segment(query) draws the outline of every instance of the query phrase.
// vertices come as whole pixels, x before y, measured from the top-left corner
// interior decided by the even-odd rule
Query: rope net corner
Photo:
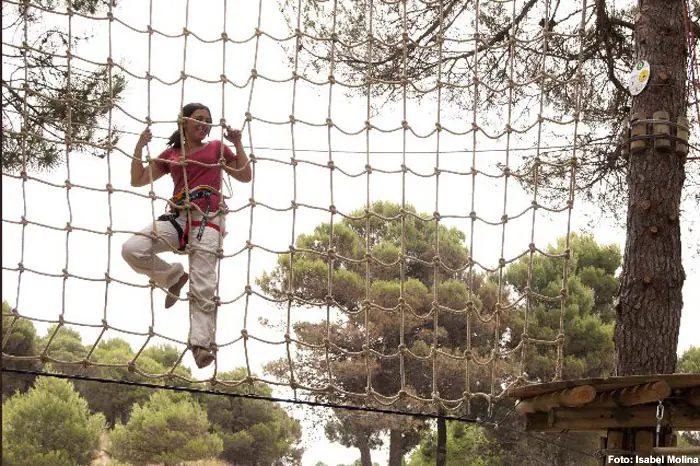
[[[13,167],[3,167],[3,291],[4,361],[27,362],[77,375],[103,374],[102,369],[126,369],[146,382],[245,389],[256,382],[270,384],[281,400],[329,400],[339,406],[369,407],[470,418],[488,419],[512,385],[561,379],[564,372],[564,332],[576,163],[581,135],[588,130],[580,121],[584,66],[572,63],[569,80],[556,80],[550,70],[564,65],[551,47],[580,53],[590,16],[585,2],[487,1],[464,4],[473,13],[455,28],[456,2],[367,0],[363,2],[288,0],[283,11],[260,0],[253,8],[220,0],[203,10],[190,1],[98,2],[94,11],[84,11],[69,0],[54,8],[29,0],[4,0],[16,20],[17,30],[3,38],[3,101],[3,152],[14,154]],[[217,249],[215,362],[201,371],[192,364],[186,296],[171,309],[162,308],[167,289],[130,270],[121,257],[121,245],[149,220],[158,239],[157,219],[169,204],[173,185],[163,180],[133,189],[128,181],[133,146],[144,127],[154,133],[143,160],[155,160],[190,101],[207,103],[212,112],[210,140],[223,141],[227,124],[241,129],[253,180],[245,185],[225,176],[227,231]],[[20,356],[5,352],[12,329],[29,320],[46,334],[36,355]],[[561,289],[548,293],[532,284],[533,268],[546,262],[561,273]],[[164,344],[177,348],[177,360],[166,370],[154,371],[143,355]],[[134,351],[122,361],[101,360],[100,349],[113,338],[126,339]],[[528,335],[533,307],[550,309],[548,339]],[[542,178],[561,177],[565,187],[552,202],[542,198]],[[420,12],[436,21],[430,40],[416,34],[413,25]],[[78,359],[66,353],[62,341],[78,333],[87,349]],[[576,31],[563,35],[532,19],[556,16]],[[523,284],[515,290],[504,280],[508,267],[522,264]],[[572,109],[554,108],[550,98],[554,92],[572,95]],[[54,155],[60,162],[47,171],[32,158],[38,152]],[[549,362],[536,377],[527,361],[535,353]],[[509,17],[505,33],[483,20],[497,14]],[[188,253],[171,248],[173,256],[192,274]],[[40,63],[50,63],[60,75],[41,76]],[[102,89],[86,89],[87,81],[101,75]],[[506,63],[498,80],[492,80],[493,63]],[[187,165],[184,151],[172,169]],[[46,29],[29,27],[40,17]]]

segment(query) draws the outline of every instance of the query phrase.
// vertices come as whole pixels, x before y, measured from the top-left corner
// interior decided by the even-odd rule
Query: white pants
[[[196,239],[200,226],[192,226],[188,236],[190,248],[189,261],[190,267],[189,278],[190,332],[188,340],[191,346],[200,346],[208,349],[214,344],[217,306],[214,301],[216,291],[218,258],[217,251],[220,247],[220,235],[225,233],[225,217],[221,215],[209,220],[200,241]],[[158,240],[152,237],[153,225],[148,226],[125,242],[122,247],[122,255],[126,262],[138,273],[146,275],[159,286],[167,289],[177,283],[184,272],[183,266],[178,263],[171,264],[157,256],[163,252],[176,250],[180,247],[177,231],[170,221],[156,221]],[[187,212],[181,211],[176,221],[185,232],[187,223]],[[200,221],[203,215],[195,211],[190,214],[193,221]],[[219,225],[221,233],[209,225],[213,223]]]

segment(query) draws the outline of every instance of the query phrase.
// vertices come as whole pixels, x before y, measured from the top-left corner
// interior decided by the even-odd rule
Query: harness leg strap
[[[178,236],[179,247],[178,250],[184,250],[188,242],[187,237],[187,232],[182,229],[176,220],[179,215],[178,211],[168,214],[164,214],[159,217],[157,221],[168,221],[172,224],[176,231]]]

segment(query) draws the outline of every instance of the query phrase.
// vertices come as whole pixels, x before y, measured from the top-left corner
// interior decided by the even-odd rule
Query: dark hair
[[[206,110],[211,116],[211,112],[209,108],[203,104],[199,103],[189,103],[182,108],[182,117],[190,117],[195,111],[200,110]],[[169,147],[177,149],[181,148],[181,141],[180,126],[178,123],[178,128],[170,137],[166,145]]]

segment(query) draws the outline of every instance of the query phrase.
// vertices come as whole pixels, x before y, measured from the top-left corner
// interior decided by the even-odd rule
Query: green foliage
[[[62,325],[52,325],[48,330],[46,335],[39,339],[39,345],[42,351],[46,350],[46,354],[50,357],[60,362],[52,363],[46,369],[53,370],[58,370],[64,372],[71,372],[71,364],[63,364],[63,362],[68,363],[74,363],[82,361],[87,355],[88,349],[83,345],[81,335],[75,330]]]
[[[612,335],[615,315],[614,302],[620,279],[616,275],[621,263],[621,254],[617,245],[599,245],[592,236],[572,234],[570,238],[570,258],[568,266],[567,297],[563,305],[564,343],[563,379],[606,376],[612,374],[614,349]],[[505,464],[585,464],[585,458],[576,452],[511,433],[504,429],[490,433],[503,447],[502,456]],[[562,309],[560,302],[551,303],[533,298],[528,313],[528,334],[531,338],[553,340],[557,337]],[[561,295],[563,261],[548,259],[536,254],[533,258],[530,288],[535,292],[549,297]],[[556,359],[556,348],[530,344],[524,362],[524,369],[532,380],[547,381],[553,377],[553,363]],[[523,294],[527,283],[529,257],[524,257],[506,270],[505,279],[518,296]],[[547,436],[564,445],[570,445],[579,450],[590,451],[596,449],[597,435],[583,433],[567,433]],[[524,308],[505,323],[512,330],[507,346],[515,345],[521,340],[524,324]],[[550,254],[563,254],[566,244],[560,239],[555,247],[549,246],[546,251]],[[521,420],[511,419],[508,424],[512,429],[522,430]],[[508,404],[498,408],[497,418],[511,408]]]
[[[92,408],[104,412],[111,426],[119,421],[124,422],[127,418],[133,404],[146,402],[153,389],[134,386],[124,386],[120,385],[107,387],[103,384],[86,382],[80,386],[80,390],[88,400]],[[95,351],[92,359],[97,362],[111,364],[124,364],[134,359],[135,354],[126,341],[119,339],[112,339],[100,342]],[[169,363],[177,351],[175,347],[169,345],[155,346],[144,351],[135,362],[141,371],[152,374],[163,374],[170,369],[159,361]],[[160,379],[154,380],[148,379],[137,373],[130,372],[122,367],[91,367],[87,370],[92,376],[114,380],[137,381],[146,381],[157,384],[167,383],[177,386],[185,384],[180,380],[171,381]],[[191,375],[189,369],[179,366],[174,373],[187,377]]]
[[[92,409],[103,412],[109,425],[114,425],[119,422],[125,422],[133,405],[145,402],[154,390],[137,386],[121,385],[108,385],[87,381],[81,382],[76,386],[88,401]],[[133,359],[135,354],[126,341],[119,339],[110,339],[99,343],[91,359],[97,362],[109,364],[125,364]],[[85,370],[90,376],[115,380],[137,381],[145,379],[139,374],[130,372],[122,367],[98,367],[92,366]],[[167,370],[155,361],[146,356],[144,352],[137,361],[138,367],[147,372],[162,373]]]
[[[482,427],[455,422],[447,422],[447,464],[470,466],[486,466],[503,464],[501,448],[497,442],[489,438]],[[437,448],[435,431],[431,431],[421,442],[419,447],[409,458],[406,466],[431,466],[435,464]]]
[[[142,355],[156,362],[165,368],[169,369],[175,366],[180,357],[180,353],[175,346],[165,344],[165,345],[150,346],[143,351]]]
[[[145,380],[139,373],[129,372],[125,367],[109,367],[89,366],[84,369],[81,365],[69,364],[81,361],[87,356],[88,348],[83,345],[82,338],[78,332],[63,326],[52,326],[45,337],[39,340],[41,348],[48,346],[47,354],[53,358],[67,363],[50,363],[46,369],[69,374],[80,374],[104,379],[132,381]],[[86,381],[77,381],[75,387],[88,402],[91,408],[104,414],[109,425],[126,421],[133,404],[146,402],[153,389],[126,385],[106,385],[101,383]],[[148,347],[138,358],[137,363],[140,370],[152,374],[162,374],[172,367],[179,357],[177,349],[170,345]],[[123,365],[133,360],[135,353],[125,340],[114,338],[100,342],[91,357],[91,361],[106,364]],[[183,385],[182,380],[170,381],[158,380],[148,380],[149,383],[169,383],[175,385]],[[191,375],[189,369],[179,366],[174,373],[184,376]]]
[[[106,13],[112,0],[77,0],[67,1],[39,0],[33,3],[42,8],[25,7],[21,5],[2,7],[3,29],[8,37],[24,37],[25,26],[28,32],[28,43],[31,48],[24,57],[17,48],[3,51],[3,68],[8,71],[3,76],[2,103],[2,164],[3,170],[20,171],[25,162],[28,168],[53,169],[60,163],[66,148],[65,139],[70,138],[72,150],[79,150],[103,157],[108,147],[119,142],[115,134],[97,128],[105,124],[109,113],[120,100],[126,86],[125,76],[116,68],[88,64],[83,61],[71,60],[69,73],[68,61],[62,56],[69,43],[73,54],[79,54],[79,44],[90,39],[75,29],[69,39],[67,26],[59,27],[50,25],[46,20],[44,11],[64,11],[69,4],[74,12],[91,15]],[[25,83],[29,89],[29,95],[21,88]],[[11,42],[20,45],[19,40]]]
[[[134,408],[129,421],[124,425],[120,424],[116,425],[110,437],[114,457],[137,466],[153,463],[163,463],[167,466],[179,464],[186,461],[203,459],[218,456],[223,450],[223,442],[217,434],[209,433],[211,428],[206,412],[187,394],[159,391],[153,393],[147,402]]]
[[[231,461],[245,460],[246,464],[271,464],[282,461],[292,464],[300,464],[302,451],[298,444],[301,438],[301,427],[299,422],[289,417],[280,406],[261,401],[218,397],[199,397],[216,423],[210,427],[217,435],[198,439],[173,454],[182,458],[203,458],[219,454]],[[142,376],[120,368],[90,366],[86,368],[73,364],[85,358],[88,350],[78,332],[65,326],[52,326],[43,338],[37,340],[33,327],[29,321],[19,319],[8,347],[11,354],[35,353],[48,345],[47,354],[63,363],[49,363],[45,369],[72,374],[81,370],[81,374],[116,380],[141,380]],[[152,408],[157,401],[148,398],[154,393],[152,389],[131,386],[109,385],[80,380],[75,386],[92,410],[104,413],[110,425],[126,422],[133,407],[144,404],[134,422],[138,422],[140,416],[143,425],[152,425],[143,419],[158,410],[160,418],[169,418],[170,423],[177,423],[177,410],[188,411],[181,406],[159,409]],[[175,346],[159,345],[145,349],[137,360],[138,367],[148,373],[163,373],[174,366],[180,355]],[[134,359],[135,354],[127,342],[121,339],[101,340],[91,357],[91,361],[109,364],[123,364]],[[126,426],[117,427],[115,449],[124,448],[124,443],[133,441],[134,435],[129,436]],[[268,386],[258,384],[245,391],[268,396],[272,393]],[[63,464],[59,453],[48,453],[46,464]],[[225,379],[241,379],[243,372],[220,374]],[[188,369],[178,367],[175,372],[183,376],[191,375]],[[210,428],[204,413],[205,427],[200,431],[204,433]],[[134,464],[134,458],[127,456],[120,459]],[[202,412],[198,405],[194,404],[187,409],[196,409]],[[170,461],[172,457],[165,455],[161,461]],[[9,325],[3,325],[3,330],[9,329]],[[11,312],[8,305],[4,312]],[[45,461],[34,457],[33,461]],[[13,317],[5,316],[6,322]]]
[[[104,427],[104,417],[100,414],[92,415],[85,400],[80,397],[69,382],[58,379],[41,377],[37,379],[34,387],[26,393],[13,396],[3,404],[2,435],[3,463],[14,466],[34,466],[38,465],[55,466],[75,466],[89,464],[99,446],[100,436]]]
[[[692,346],[686,350],[679,359],[677,365],[677,372],[683,373],[694,374],[700,374],[700,346]]]
[[[567,297],[564,303],[563,314],[564,351],[563,372],[564,379],[605,376],[612,373],[614,349],[613,342],[614,299],[620,280],[615,274],[621,265],[621,253],[617,245],[599,245],[592,236],[571,234],[569,247],[571,255],[568,266]],[[533,298],[531,308],[528,312],[528,336],[535,339],[554,340],[559,332],[560,319],[562,310],[560,302],[550,302]],[[529,285],[532,291],[541,295],[555,297],[561,295],[563,267],[563,261],[550,259],[536,254],[532,261],[532,277]],[[525,368],[526,372],[535,380],[545,381],[553,377],[552,359],[556,358],[556,349],[552,347],[529,345]],[[529,257],[525,256],[510,266],[505,272],[505,280],[519,294],[523,294],[528,283]],[[512,331],[512,344],[517,344],[522,336],[525,314],[520,312],[509,324]],[[546,249],[548,254],[562,254],[566,246],[561,238],[556,247],[550,246]]]
[[[338,409],[336,413],[336,418],[326,423],[325,428],[326,437],[332,442],[336,442],[346,447],[350,447],[367,448],[368,450],[375,449],[383,445],[379,430],[375,427],[383,425],[382,418],[383,414],[371,413],[364,413],[360,416],[356,416]]]
[[[302,452],[298,445],[301,439],[301,427],[300,422],[290,417],[278,404],[260,400],[210,395],[203,395],[200,400],[205,407],[215,432],[223,441],[223,452],[221,457],[230,462],[256,466],[278,464],[284,461],[288,464],[300,464]],[[229,393],[242,393],[271,396],[270,387],[257,382],[254,386],[245,385],[234,388],[216,387],[220,390]],[[241,368],[235,371],[218,375],[221,380],[241,380],[245,375],[245,369]]]
[[[299,235],[296,245],[300,252],[294,254],[294,281],[293,288],[296,295],[313,303],[324,303],[327,290],[329,259],[312,253],[322,253],[331,247],[339,257],[333,263],[334,276],[333,281],[334,297],[339,304],[351,310],[358,310],[364,295],[365,265],[357,262],[362,259],[368,248],[377,259],[377,265],[370,268],[370,280],[394,281],[399,279],[400,269],[396,263],[401,249],[402,227],[406,235],[405,245],[407,257],[405,273],[428,287],[432,285],[434,278],[432,263],[435,256],[436,231],[435,222],[423,218],[430,218],[425,214],[418,216],[412,206],[405,207],[409,214],[402,223],[399,204],[377,201],[372,206],[372,211],[377,215],[368,220],[371,228],[367,229],[366,221],[345,219],[333,227],[333,243],[330,242],[330,225],[326,223],[317,226],[312,235]],[[440,255],[447,268],[459,269],[466,262],[467,256],[464,233],[455,228],[448,228],[441,224],[439,231]],[[290,255],[280,256],[276,269],[269,273],[264,273],[257,281],[264,292],[278,298],[286,297],[290,272]],[[456,278],[458,274],[441,268],[437,276],[442,280]],[[363,215],[365,211],[354,211],[349,216],[356,217]]]
[[[4,351],[8,354],[22,356],[37,355],[36,335],[36,331],[31,321],[27,319],[12,316],[12,307],[5,301],[2,302],[2,337],[4,341],[7,332],[12,328],[11,334],[4,347]]]
[[[11,306],[3,300],[2,307],[2,337],[4,341],[7,332],[12,331],[3,349],[4,354],[16,356],[36,356],[38,352],[36,331],[34,325],[30,320],[17,317],[11,315]],[[26,392],[34,381],[35,376],[2,372],[2,394],[3,400],[17,391]],[[39,366],[39,361],[18,361],[3,358],[2,367],[21,370],[37,370]]]

